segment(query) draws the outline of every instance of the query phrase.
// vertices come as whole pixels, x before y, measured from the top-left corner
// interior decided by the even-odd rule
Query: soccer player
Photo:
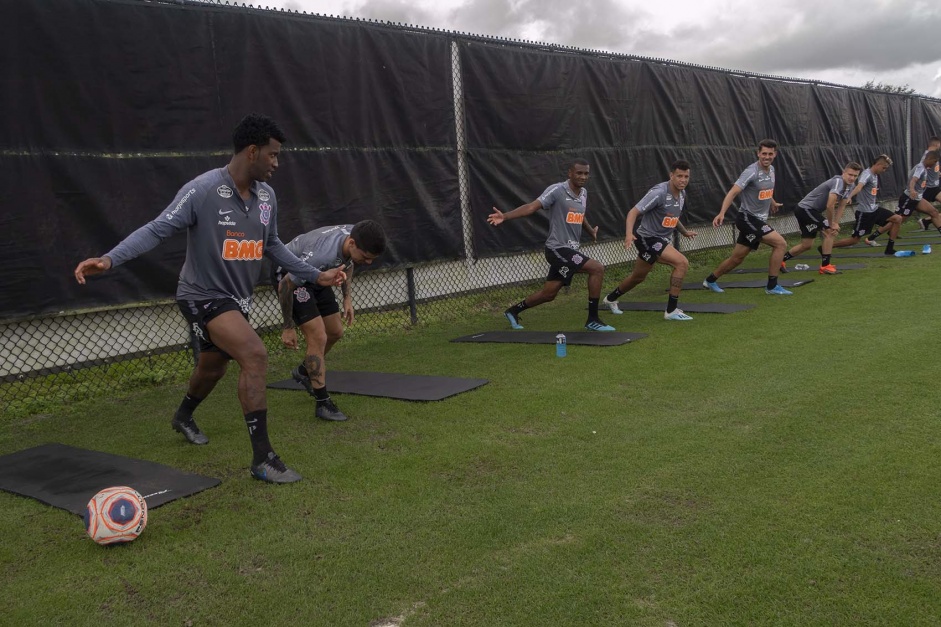
[[[544,255],[551,266],[542,288],[506,310],[504,314],[513,329],[522,329],[520,313],[529,308],[554,300],[561,288],[570,284],[575,273],[588,273],[588,317],[585,328],[595,331],[614,331],[615,329],[601,321],[598,312],[601,287],[603,282],[604,266],[599,262],[589,258],[579,251],[581,230],[586,228],[596,242],[598,228],[591,226],[585,217],[587,208],[587,192],[584,186],[589,176],[589,163],[583,159],[575,159],[569,167],[567,180],[549,186],[538,198],[511,211],[504,213],[493,206],[493,213],[488,216],[488,222],[495,227],[507,220],[528,217],[543,207],[550,212],[550,227]]]
[[[929,172],[933,172],[941,157],[940,151],[927,151],[920,162],[910,172],[907,190],[900,196],[896,213],[901,216],[903,222],[916,211],[928,215],[931,222],[941,234],[941,215],[933,205],[924,198]],[[875,233],[869,238],[874,240],[879,233]]]
[[[309,265],[322,271],[338,267],[349,268],[346,281],[340,285],[343,297],[342,314],[331,287],[308,283],[279,267],[274,270],[283,317],[282,343],[289,348],[298,349],[298,341],[295,325],[300,328],[306,340],[306,352],[303,362],[292,370],[292,378],[299,383],[316,399],[315,416],[323,420],[342,421],[348,419],[332,400],[326,388],[325,376],[325,356],[343,335],[343,322],[350,326],[354,319],[351,284],[355,265],[370,265],[385,249],[386,240],[383,229],[377,222],[366,220],[353,225],[330,226],[319,228],[298,236],[287,244],[287,249]]]
[[[923,198],[930,203],[934,203],[941,189],[941,164],[936,163],[934,167],[928,171],[928,175],[926,181],[926,185]],[[941,138],[933,135],[928,141],[927,149],[921,160],[923,160],[927,152],[941,150]],[[921,218],[918,220],[919,226],[919,230],[928,230],[928,224],[932,221],[928,218]]]
[[[725,291],[717,285],[718,278],[741,264],[747,255],[764,243],[772,248],[766,293],[774,295],[789,295],[793,293],[776,284],[786,249],[786,240],[767,223],[769,213],[776,213],[781,204],[774,200],[775,171],[772,163],[777,155],[777,143],[769,138],[759,142],[757,153],[758,160],[746,168],[724,198],[719,214],[713,219],[713,226],[717,228],[723,224],[725,215],[735,198],[742,195],[741,208],[736,219],[736,225],[739,235],[731,256],[722,262],[703,282],[703,286],[719,294]]]
[[[822,235],[823,241],[820,248],[821,262],[819,269],[819,274],[837,274],[837,269],[831,262],[832,248],[835,236],[840,230],[840,221],[846,205],[849,201],[851,191],[862,169],[861,165],[856,162],[850,162],[845,167],[841,175],[835,176],[816,187],[799,202],[795,214],[801,232],[801,241],[785,253],[781,267],[782,272],[786,272],[786,262],[809,249],[818,233]]]
[[[643,282],[656,263],[661,263],[672,267],[668,302],[664,315],[665,320],[686,321],[693,319],[678,308],[678,299],[689,264],[687,258],[671,244],[673,230],[688,238],[696,238],[696,233],[685,228],[680,221],[686,199],[686,189],[690,176],[690,164],[683,160],[678,160],[671,165],[669,180],[656,185],[627,213],[626,223],[625,250],[630,249],[631,245],[637,243],[638,254],[631,274],[603,299],[602,304],[614,314],[623,314],[618,305],[618,298]]]
[[[857,198],[858,204],[855,213],[855,220],[853,230],[850,237],[833,242],[833,248],[838,248],[852,246],[858,243],[863,236],[869,234],[877,235],[876,227],[882,227],[879,231],[890,231],[889,242],[886,248],[886,254],[890,255],[894,254],[894,245],[902,220],[901,216],[879,206],[877,202],[879,187],[879,176],[887,171],[892,164],[892,160],[888,155],[882,154],[875,158],[870,167],[862,171],[857,179],[855,188],[850,195],[850,199]],[[877,242],[867,238],[866,243],[872,246],[879,246]]]
[[[193,330],[201,340],[201,350],[185,396],[170,425],[193,444],[208,444],[208,437],[200,431],[193,418],[194,409],[205,399],[225,373],[231,358],[240,365],[238,395],[253,450],[251,476],[272,483],[289,483],[302,479],[299,473],[287,467],[274,451],[267,433],[267,406],[265,384],[267,361],[266,347],[248,321],[254,287],[265,256],[305,280],[324,286],[340,284],[347,278],[340,268],[321,272],[289,253],[277,234],[277,202],[274,191],[267,183],[278,166],[278,157],[285,135],[272,119],[252,113],[239,122],[233,133],[234,154],[227,166],[206,172],[183,186],[168,207],[152,221],[132,233],[104,256],[81,261],[73,272],[79,284],[85,284],[86,277],[105,272],[148,251],[178,231],[187,231],[187,251],[177,290],[178,304],[193,322]]]

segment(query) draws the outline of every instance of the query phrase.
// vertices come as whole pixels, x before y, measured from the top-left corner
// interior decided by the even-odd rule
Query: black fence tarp
[[[272,184],[279,194],[279,229],[284,241],[307,229],[370,218],[382,223],[391,242],[382,266],[462,257],[450,43],[446,37],[292,14],[214,6],[181,6],[120,0],[44,0],[40,2],[2,2],[3,58],[17,61],[0,67],[0,105],[6,113],[0,143],[6,172],[22,192],[0,195],[0,224],[17,237],[0,255],[4,271],[0,318],[169,297],[174,293],[186,237],[181,235],[110,276],[108,281],[79,288],[70,272],[81,259],[103,253],[136,228],[155,217],[185,182],[229,160],[232,127],[249,111],[260,111],[276,119],[289,138]],[[36,268],[46,275],[37,281]]]
[[[588,216],[591,223],[601,225],[599,239],[623,237],[624,214],[651,186],[667,178],[669,163],[682,157],[692,164],[689,192],[689,220],[694,223],[707,223],[718,211],[725,193],[748,164],[754,162],[757,142],[766,137],[778,140],[776,198],[789,212],[809,189],[840,172],[847,161],[858,160],[869,166],[872,157],[885,151],[897,159],[904,154],[906,102],[890,95],[809,84],[744,77],[719,71],[619,58],[529,49],[494,43],[465,42],[461,48],[475,253],[482,256],[534,249],[546,238],[547,216],[538,216],[527,224],[509,224],[497,230],[486,225],[486,211],[492,204],[505,211],[532,200],[549,184],[564,179],[567,166],[574,157],[587,158],[592,168]],[[888,197],[896,193],[904,176],[897,168],[882,178],[882,190]]]
[[[77,261],[103,252],[158,213],[186,181],[229,160],[231,128],[250,110],[275,117],[289,136],[280,168],[272,182],[280,197],[279,229],[283,239],[325,224],[372,218],[381,222],[391,238],[383,266],[463,258],[467,238],[478,257],[541,248],[546,232],[545,215],[493,229],[485,221],[492,205],[507,210],[534,199],[547,185],[564,179],[567,165],[577,155],[590,160],[589,220],[600,227],[600,239],[622,238],[625,213],[652,185],[666,179],[668,164],[680,157],[692,162],[689,221],[704,224],[714,216],[728,187],[755,157],[755,144],[765,136],[779,140],[777,197],[789,211],[802,195],[854,158],[868,165],[872,156],[886,151],[899,164],[882,177],[882,197],[895,197],[905,180],[906,119],[911,105],[915,157],[923,138],[941,129],[941,102],[627,57],[356,21],[207,3],[124,0],[0,1],[0,51],[7,62],[0,67],[0,106],[6,115],[0,134],[0,159],[10,180],[0,198],[0,226],[15,240],[1,252],[0,317],[7,318],[172,296],[186,240],[181,236],[87,288],[79,288],[70,274]],[[470,231],[462,226],[462,199],[471,209]],[[452,91],[456,71],[462,91]],[[462,149],[468,167],[459,169]],[[451,55],[456,42],[459,64]]]

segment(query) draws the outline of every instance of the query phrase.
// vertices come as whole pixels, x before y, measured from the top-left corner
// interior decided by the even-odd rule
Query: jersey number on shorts
[[[665,216],[662,221],[662,226],[666,228],[675,228],[679,221],[679,217],[669,216]]]
[[[566,222],[570,224],[582,224],[584,219],[584,215],[585,214],[571,211],[566,214]]]
[[[769,189],[767,190],[763,190],[759,191],[758,198],[760,200],[767,200],[772,199],[773,195],[773,189]]]

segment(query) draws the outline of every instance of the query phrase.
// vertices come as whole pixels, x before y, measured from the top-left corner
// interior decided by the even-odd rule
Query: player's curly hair
[[[276,122],[267,116],[256,113],[250,113],[242,119],[234,129],[232,139],[235,153],[239,153],[248,146],[266,146],[271,138],[281,143],[286,141],[285,135]]]

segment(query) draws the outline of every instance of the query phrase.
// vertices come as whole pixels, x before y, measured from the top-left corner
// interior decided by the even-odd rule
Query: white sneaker
[[[867,245],[873,247],[879,247],[882,245],[878,242],[873,240],[867,239],[865,239],[864,242]]]
[[[674,321],[688,321],[693,319],[692,317],[684,313],[681,309],[677,308],[672,312],[668,313],[664,312],[664,319]]]
[[[602,306],[613,314],[618,315],[622,314],[623,312],[619,307],[618,301],[609,301],[607,296],[605,296],[601,303]]]

